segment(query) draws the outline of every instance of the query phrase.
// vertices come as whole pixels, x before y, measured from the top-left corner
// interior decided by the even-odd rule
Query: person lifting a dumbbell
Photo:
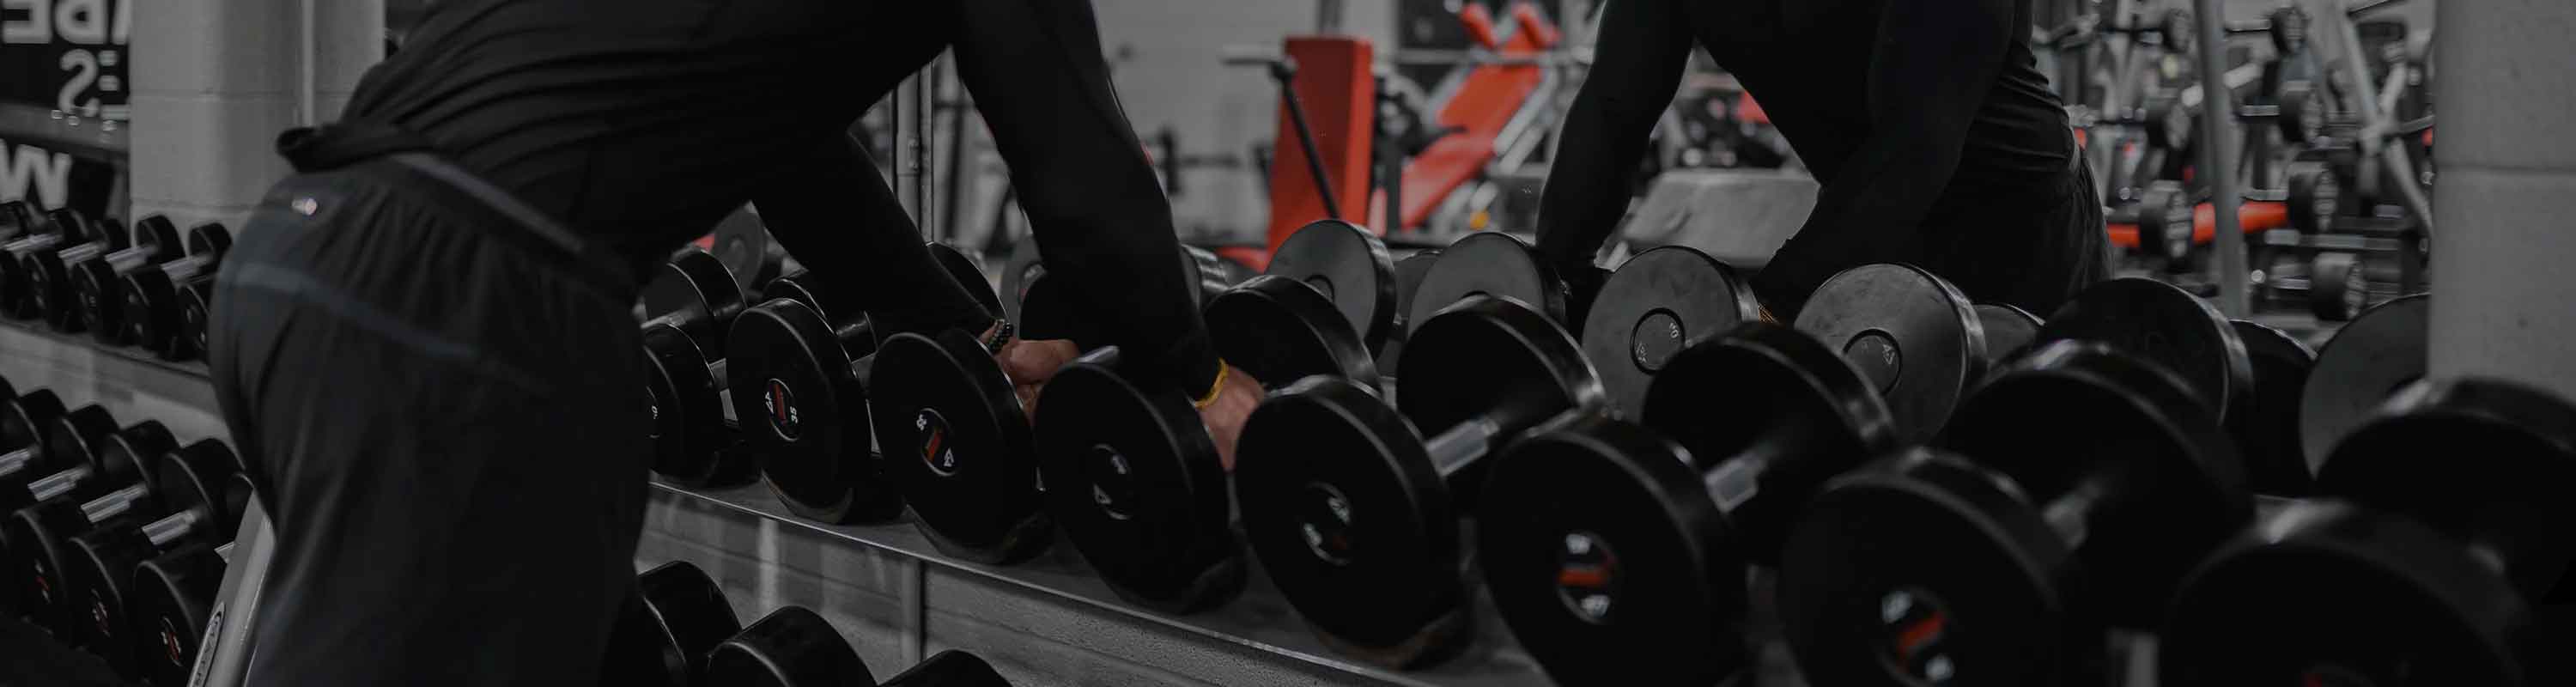
[[[1000,148],[1053,278],[1065,279],[1105,336],[1138,366],[1196,397],[1213,439],[1229,451],[1262,386],[1218,360],[1183,275],[1169,206],[1112,89],[1089,3],[1012,0],[937,2],[453,0],[436,5],[397,54],[365,74],[337,123],[282,135],[278,148],[297,169],[257,206],[217,283],[208,357],[219,400],[277,538],[268,574],[247,622],[251,647],[240,681],[258,684],[589,684],[632,575],[644,507],[648,433],[635,382],[645,363],[632,308],[646,269],[747,201],[838,302],[861,304],[880,331],[977,331],[1027,393],[1076,353],[1069,342],[1018,341],[936,265],[871,159],[846,134],[856,117],[939,53],[948,49]]]
[[[2085,285],[2103,278],[2103,212],[2059,99],[2038,69],[2028,40],[2032,0],[1611,0],[1600,23],[1594,62],[1567,115],[1541,201],[1538,249],[1581,293],[1601,277],[1592,260],[1629,205],[1626,181],[1646,148],[1648,133],[1671,102],[1694,42],[1752,92],[1822,185],[1813,212],[1752,280],[1755,292],[1779,320],[1793,319],[1809,292],[1842,269],[1873,263],[1909,263],[1930,269],[1981,302],[2005,302],[2035,312],[2049,312]]]

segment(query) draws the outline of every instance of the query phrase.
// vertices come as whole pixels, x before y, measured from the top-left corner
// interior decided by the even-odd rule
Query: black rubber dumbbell
[[[110,666],[129,679],[141,677],[146,663],[131,650],[137,634],[153,629],[132,624],[130,613],[135,567],[188,542],[208,541],[219,544],[230,540],[252,493],[233,452],[219,440],[206,439],[158,456],[153,479],[80,504],[31,508],[20,513],[33,526],[44,566],[58,572],[58,587],[68,590],[71,634],[79,648],[107,659]],[[61,533],[88,530],[64,540]]]
[[[1009,683],[980,658],[961,650],[945,650],[898,675],[880,682],[836,629],[811,610],[793,606],[781,608],[718,645],[707,657],[707,685],[769,685],[779,687],[1007,687]]]
[[[2060,307],[2036,333],[2033,347],[2060,340],[2101,342],[2176,375],[2214,418],[2224,424],[2237,447],[2249,488],[2259,493],[2284,496],[2305,493],[2311,469],[2299,455],[2254,450],[2270,444],[2277,427],[2267,425],[2255,395],[2259,381],[2240,329],[2206,301],[2166,282],[2135,277],[2111,280],[2091,286]]]
[[[1091,351],[1059,371],[1045,389],[1049,412],[1039,416],[1034,433],[1041,471],[1053,479],[1045,493],[1050,515],[1115,592],[1132,602],[1172,612],[1189,612],[1221,603],[1241,589],[1246,568],[1233,529],[1227,470],[1192,404],[1194,391],[1121,373],[1121,350],[1110,346]],[[1202,310],[1213,346],[1227,364],[1274,388],[1314,375],[1336,376],[1370,388],[1378,384],[1371,353],[1354,327],[1354,318],[1384,331],[1393,327],[1393,263],[1375,237],[1348,223],[1320,222],[1301,229],[1284,241],[1267,274],[1218,293]],[[1334,294],[1360,296],[1337,305]]]
[[[19,487],[41,475],[61,469],[70,460],[52,455],[47,450],[46,434],[66,412],[63,405],[51,391],[39,389],[20,396],[13,393],[0,393],[0,489]],[[24,603],[18,597],[17,570],[0,570],[0,613],[12,618],[20,612]],[[5,542],[0,542],[0,560],[5,560],[7,551]],[[0,389],[0,392],[14,392],[14,389]]]
[[[117,431],[101,434],[99,428],[114,424],[95,404],[67,414],[49,435],[49,453],[77,456],[81,462],[15,487],[0,487],[0,512],[12,513],[0,526],[0,543],[5,543],[5,555],[0,561],[16,571],[21,598],[39,625],[65,635],[76,631],[77,607],[56,563],[65,559],[62,543],[95,523],[81,507],[117,491],[148,493],[148,485],[135,490],[153,477],[141,460],[176,449],[178,443],[160,423],[148,420]],[[116,514],[132,503],[128,497],[101,502]],[[57,511],[66,504],[72,508],[67,519]]]
[[[1412,326],[1393,408],[1364,385],[1333,377],[1308,377],[1270,395],[1246,421],[1238,446],[1236,475],[1245,535],[1258,559],[1313,631],[1344,651],[1384,665],[1409,666],[1440,660],[1459,647],[1470,622],[1461,516],[1473,511],[1489,455],[1519,434],[1563,414],[1597,412],[1608,403],[1600,384],[1572,338],[1546,316],[1514,300],[1478,293]]]
[[[157,687],[185,687],[189,681],[232,552],[241,511],[224,514],[230,519],[204,537],[181,537],[173,549],[134,568],[128,605],[129,648],[145,683]],[[235,487],[247,489],[249,483],[239,480]]]
[[[1425,278],[1442,253],[1438,248],[1418,251],[1395,261],[1398,318],[1387,337],[1377,350],[1377,360],[1381,376],[1389,380],[1395,378],[1405,333],[1409,328],[1409,315],[1413,299]]]
[[[112,286],[89,287],[83,280],[84,303],[95,293],[99,303],[111,304],[92,316],[93,321],[122,326],[94,326],[92,330],[106,342],[139,346],[170,360],[188,360],[202,354],[201,341],[181,336],[185,319],[181,296],[183,290],[201,282],[210,283],[232,242],[231,234],[223,225],[211,223],[191,228],[185,238],[188,256],[118,273]]]
[[[2576,477],[2576,405],[2539,388],[2494,378],[2425,379],[2403,387],[2336,443],[2317,475],[2318,499],[2296,502],[2272,513],[2201,564],[2173,598],[2159,639],[2160,680],[2178,684],[2308,683],[2313,684],[2531,685],[2568,683],[2563,651],[2548,623],[2558,607],[2576,598],[2576,554],[2562,528],[2576,513],[2562,492]]]
[[[86,322],[81,320],[71,280],[71,266],[93,258],[121,252],[133,245],[134,236],[110,219],[102,219],[95,224],[99,233],[89,242],[62,245],[56,249],[31,251],[18,257],[21,271],[26,274],[28,306],[56,332],[79,333],[85,330]],[[162,236],[148,237],[154,245],[146,257],[160,257]],[[168,245],[168,252],[176,252],[178,245]],[[75,214],[58,210],[55,214]]]
[[[721,394],[725,388],[726,336],[736,318],[746,309],[746,300],[733,273],[715,255],[689,247],[674,254],[648,282],[639,300],[652,319],[643,324],[641,336],[648,363],[646,382],[652,421],[653,471],[674,482],[692,486],[727,486],[746,483],[757,474],[753,462],[728,452],[731,437],[725,423]]]
[[[1935,448],[1916,449],[1834,479],[1811,499],[1783,546],[1778,596],[1784,631],[1803,672],[1818,684],[1881,685],[1960,684],[2044,685],[2081,683],[2103,670],[2110,627],[2153,628],[2171,591],[2193,562],[2251,521],[2254,500],[2233,443],[2199,392],[2158,364],[2097,341],[2048,341],[2005,364],[1959,407]]]
[[[1623,263],[1602,282],[1580,327],[1582,348],[1597,370],[1615,408],[1628,414],[1638,412],[1649,382],[1688,342],[1726,330],[1741,322],[1760,319],[1760,307],[1744,277],[1729,265],[1698,250],[1683,246],[1663,246],[1640,253]]]
[[[806,518],[833,523],[889,520],[901,514],[906,494],[895,489],[882,461],[870,453],[873,428],[868,415],[881,333],[856,303],[832,302],[808,276],[790,275],[772,283],[767,301],[744,312],[729,335],[730,355],[725,376],[747,448],[761,457],[760,471],[792,512]],[[1001,310],[976,259],[952,247],[933,243],[928,248],[935,260],[990,313]]]
[[[125,322],[125,277],[140,271],[157,271],[160,265],[181,261],[192,255],[213,254],[216,258],[231,245],[231,236],[217,225],[202,225],[188,231],[183,239],[178,229],[164,216],[155,215],[136,222],[132,244],[127,248],[77,262],[70,266],[69,282],[71,294],[69,310],[62,318],[75,321],[69,329],[88,332],[101,344],[119,346],[134,342],[133,333]]]
[[[0,203],[0,242],[12,241],[35,231],[40,225],[31,207],[24,201],[12,200]]]
[[[613,628],[599,684],[605,687],[688,687],[709,684],[705,679],[705,657],[720,643],[741,631],[740,623],[722,589],[703,570],[687,562],[671,561],[640,574]]]
[[[76,212],[57,211],[46,216],[19,236],[0,246],[0,315],[19,320],[33,319],[42,316],[36,302],[29,297],[30,281],[25,258],[38,253],[58,250],[67,246],[87,242],[97,238],[90,223]]]
[[[1977,303],[1975,307],[1985,339],[1985,347],[1990,365],[2017,354],[2035,338],[2042,321],[2034,315],[2016,306],[2003,303]]]
[[[1635,423],[1599,416],[1549,423],[1507,449],[1487,483],[1478,524],[1479,558],[1499,612],[1530,652],[1557,682],[1576,685],[1613,681],[1650,662],[1673,684],[1715,684],[1736,676],[1752,663],[1745,634],[1748,566],[1772,566],[1799,506],[1826,480],[1903,445],[1899,425],[1872,385],[1825,342],[1783,325],[1752,321],[1693,343],[1654,377]]]

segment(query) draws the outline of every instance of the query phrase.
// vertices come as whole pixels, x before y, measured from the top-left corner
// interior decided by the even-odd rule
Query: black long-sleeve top
[[[2028,46],[2030,0],[1610,0],[1600,26],[1594,63],[1569,112],[1542,200],[1538,248],[1563,274],[1587,265],[1627,208],[1626,170],[1635,169],[1656,119],[1671,101],[1695,42],[1751,92],[1822,184],[1813,214],[1753,280],[1756,293],[1783,317],[1791,317],[1811,290],[1842,269],[1872,262],[1921,262],[1929,217],[1970,217],[1970,205],[2025,202],[2037,207],[2060,201],[2074,153],[2066,116]]]
[[[451,0],[436,7],[400,52],[365,75],[343,117],[383,122],[423,135],[444,155],[576,229],[643,261],[660,258],[748,201],[777,239],[817,273],[838,302],[858,303],[891,329],[984,328],[991,318],[932,261],[916,227],[865,153],[845,133],[856,117],[944,49],[955,49],[956,66],[1002,152],[1051,274],[1065,278],[1110,340],[1186,389],[1211,385],[1218,365],[1184,278],[1170,208],[1112,89],[1089,2],[1068,0]]]

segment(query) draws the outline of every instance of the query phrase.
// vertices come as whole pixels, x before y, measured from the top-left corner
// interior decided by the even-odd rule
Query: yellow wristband
[[[1219,396],[1227,379],[1229,366],[1220,361],[1220,371],[1205,396],[1194,401],[1195,408],[1204,409],[1213,404]]]

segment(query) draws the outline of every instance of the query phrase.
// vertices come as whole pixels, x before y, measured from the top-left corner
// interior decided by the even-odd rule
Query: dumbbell
[[[1561,278],[1537,254],[1525,240],[1500,232],[1477,232],[1457,240],[1441,251],[1440,258],[1427,267],[1411,298],[1406,317],[1408,339],[1436,313],[1469,296],[1483,294],[1515,300],[1546,317],[1551,323],[1565,323],[1569,308],[1570,293]]]
[[[2390,396],[2377,412],[2339,440],[2317,475],[2322,498],[2288,505],[2206,560],[2174,596],[2160,634],[2160,679],[2172,684],[2490,685],[2566,684],[2563,645],[2534,622],[2576,596],[2570,562],[2576,558],[2562,527],[2575,514],[2562,492],[2576,477],[2576,407],[2547,392],[2503,379],[2467,378],[2418,381]]]
[[[0,202],[0,241],[14,240],[36,229],[39,225],[34,213],[28,203],[18,200]]]
[[[1596,682],[1637,661],[1689,655],[1683,674],[1716,680],[1741,670],[1745,566],[1773,564],[1790,512],[1826,479],[1939,429],[1963,392],[1988,366],[1982,312],[1946,281],[1917,267],[1884,264],[1855,267],[1831,277],[1809,297],[1794,329],[1747,318],[1672,354],[1622,421],[1599,417],[1551,424],[1512,446],[1490,479],[1478,529],[1486,575],[1504,617],[1551,673],[1570,683]],[[1596,314],[1630,298],[1606,287]]]
[[[1782,547],[1778,597],[1785,635],[1805,676],[1819,685],[2060,685],[2099,681],[2108,627],[2152,628],[2168,593],[2191,564],[2251,520],[2253,501],[2230,439],[2196,393],[2160,366],[2098,341],[2049,341],[2004,364],[1956,411],[1936,448],[1918,448],[1834,479],[1812,498]]]
[[[779,609],[717,645],[707,656],[707,685],[763,685],[781,687],[1006,687],[1010,684],[979,657],[961,650],[944,650],[900,674],[880,683],[837,630],[812,610],[791,606]]]
[[[1983,331],[1988,363],[1994,364],[2018,352],[2033,339],[2042,323],[2038,317],[2016,306],[2002,303],[1978,303],[1974,307]]]
[[[2343,200],[2347,181],[2331,159],[2334,151],[2318,147],[2308,147],[2300,150],[2285,167],[2285,208],[2290,223],[2299,233],[2312,235],[2334,230],[2337,214],[2346,211]]]
[[[2430,296],[2417,294],[2388,301],[2369,309],[2340,328],[2320,350],[2298,401],[2298,433],[2306,467],[2321,467],[2338,441],[2373,416],[2390,394],[2427,375]]]
[[[1525,647],[1558,683],[1585,684],[1622,681],[1643,665],[1656,665],[1657,683],[1716,684],[1744,670],[1752,662],[1744,635],[1748,565],[1775,565],[1779,544],[1800,505],[1823,481],[1902,445],[1900,426],[1872,385],[1832,347],[1806,333],[1756,319],[1707,335],[1668,359],[1638,406],[1636,422],[1597,416],[1551,422],[1506,449],[1487,481],[1477,524],[1479,559],[1497,608]],[[1831,300],[1816,300],[1808,308],[1835,307]]]
[[[88,517],[122,514],[134,505],[135,498],[149,494],[148,481],[154,477],[141,460],[177,449],[177,442],[159,422],[147,420],[117,431],[101,434],[98,429],[114,425],[104,410],[92,405],[65,415],[48,435],[48,453],[80,457],[79,463],[20,485],[0,486],[0,512],[12,514],[0,526],[0,538],[6,553],[0,562],[14,570],[29,614],[58,633],[73,633],[78,616],[63,575],[71,574],[55,565],[66,558],[62,542],[95,524]],[[81,508],[112,493],[119,497],[102,501],[97,512]],[[56,512],[68,504],[75,512]]]
[[[136,340],[125,320],[125,277],[144,271],[160,272],[160,266],[194,259],[200,265],[209,264],[230,247],[231,237],[220,225],[203,225],[190,229],[184,237],[166,217],[155,215],[136,222],[133,246],[73,264],[70,269],[70,312],[63,318],[78,321],[72,329],[88,331],[101,345],[124,346]]]
[[[2243,320],[2231,320],[2231,325],[2245,346],[2253,372],[2253,384],[2243,400],[2250,406],[2239,414],[2245,424],[2236,437],[2250,470],[2273,469],[2274,475],[2248,475],[2261,493],[2272,496],[2295,497],[2307,495],[2312,466],[2305,461],[2299,421],[2303,395],[2318,357],[2306,344],[2275,328]]]
[[[756,465],[745,457],[726,451],[729,437],[725,423],[722,392],[726,387],[725,335],[747,304],[734,274],[714,255],[691,247],[675,253],[647,283],[638,301],[652,318],[643,324],[641,335],[648,363],[646,382],[652,421],[653,471],[676,483],[692,486],[728,486],[746,483],[756,475]]]
[[[68,533],[89,530],[66,539],[38,536],[46,567],[59,571],[56,587],[68,590],[68,618],[79,647],[105,658],[123,677],[141,678],[149,658],[132,652],[137,636],[158,633],[158,629],[130,623],[135,569],[143,563],[190,542],[228,543],[237,528],[239,516],[253,495],[233,452],[219,440],[206,439],[158,456],[154,479],[66,509],[41,506],[20,512],[40,532]]]
[[[1374,662],[1401,667],[1443,659],[1470,623],[1460,516],[1472,512],[1490,454],[1524,431],[1567,412],[1598,412],[1608,403],[1599,381],[1574,340],[1544,314],[1509,298],[1477,293],[1413,324],[1393,408],[1363,384],[1327,376],[1308,377],[1271,394],[1246,421],[1238,446],[1237,483],[1245,535],[1259,560],[1311,629],[1334,647]],[[1463,254],[1453,247],[1442,264]]]
[[[2050,316],[2035,338],[2033,346],[2061,340],[2099,341],[2175,374],[2226,429],[2239,449],[2244,472],[2256,492],[2275,495],[2303,494],[2311,471],[2296,454],[2257,453],[2250,448],[2266,444],[2275,428],[2267,427],[2253,397],[2257,381],[2247,348],[2236,327],[2207,302],[2178,287],[2157,280],[2133,277],[2110,280],[2085,289]]]
[[[87,323],[81,320],[71,281],[70,266],[98,257],[123,252],[135,243],[134,237],[112,220],[100,220],[97,224],[100,233],[92,241],[61,246],[52,250],[37,250],[18,256],[21,271],[26,275],[26,293],[31,308],[55,331],[65,333],[82,333]],[[179,247],[171,237],[145,236],[150,245],[145,259],[163,259],[174,257]]]
[[[1439,248],[1417,251],[1395,262],[1395,277],[1397,289],[1397,322],[1377,351],[1377,362],[1382,377],[1392,379],[1397,375],[1396,368],[1409,322],[1405,319],[1409,314],[1414,298],[1430,269],[1443,252]]]
[[[895,488],[883,460],[871,455],[870,401],[883,336],[855,303],[836,303],[817,293],[809,277],[774,280],[766,302],[745,311],[730,332],[726,384],[748,448],[761,457],[760,472],[793,514],[834,524],[895,519],[905,506],[906,493]],[[928,248],[936,260],[990,313],[1001,310],[974,259],[953,247],[932,243]],[[872,426],[883,433],[884,422]]]
[[[89,223],[75,211],[56,211],[47,215],[19,236],[0,245],[0,314],[13,319],[33,319],[41,316],[36,303],[28,297],[29,277],[23,258],[36,253],[56,250],[96,238]]]
[[[211,284],[218,266],[233,242],[230,232],[221,224],[209,223],[190,229],[186,238],[188,256],[117,273],[115,282],[93,281],[102,276],[88,270],[78,288],[87,304],[95,297],[99,310],[89,315],[94,324],[93,330],[105,343],[135,345],[151,350],[164,359],[187,360],[203,354],[201,339],[180,336],[186,320],[181,293],[192,287]]]
[[[57,471],[73,460],[68,456],[57,456],[47,451],[46,434],[65,413],[64,407],[51,391],[39,389],[22,396],[0,383],[0,452],[0,489],[19,487],[39,476]],[[0,570],[0,617],[15,617],[24,607],[16,580],[19,570]],[[8,551],[6,540],[0,540],[0,560],[6,560]],[[112,421],[106,426],[113,431]]]
[[[671,561],[640,574],[613,627],[599,685],[605,686],[691,687],[708,683],[704,678],[706,656],[720,643],[741,631],[741,626],[721,588],[703,570],[687,562]]]
[[[2372,281],[2359,254],[2343,251],[2320,251],[2312,258],[2307,273],[2307,296],[2310,312],[2322,321],[2349,321],[2370,307]]]
[[[1579,330],[1583,351],[1595,367],[1616,409],[1628,414],[1639,412],[1649,382],[1689,341],[1727,330],[1738,323],[1760,319],[1760,307],[1744,277],[1729,265],[1692,247],[1664,246],[1641,252],[1623,263],[1603,281]]]
[[[2159,180],[2150,183],[2140,197],[2137,220],[2139,248],[2142,252],[2164,258],[2169,270],[2185,269],[2193,247],[2196,228],[2195,205],[2188,190],[2178,182]]]
[[[1221,603],[1241,588],[1245,574],[1240,543],[1233,536],[1226,470],[1191,401],[1195,392],[1121,374],[1119,347],[1104,345],[1059,370],[1044,390],[1048,411],[1037,418],[1034,439],[1041,472],[1052,478],[1045,492],[1047,512],[1122,599],[1171,612],[1189,612]],[[1340,377],[1370,388],[1378,384],[1372,356],[1350,318],[1359,317],[1384,330],[1393,327],[1393,263],[1374,236],[1351,224],[1327,221],[1308,225],[1284,240],[1267,273],[1210,298],[1203,311],[1211,341],[1223,361],[1274,388],[1314,374]],[[1364,296],[1338,304],[1334,296],[1354,293]]]
[[[178,543],[163,554],[134,567],[127,607],[129,650],[145,683],[159,687],[182,687],[188,685],[214,602],[226,573],[226,565],[235,548],[233,540],[251,497],[247,480],[237,475],[226,501],[231,509],[217,515],[210,530],[192,526],[189,533],[172,540]],[[159,546],[161,536],[173,536],[166,530],[145,530]]]

